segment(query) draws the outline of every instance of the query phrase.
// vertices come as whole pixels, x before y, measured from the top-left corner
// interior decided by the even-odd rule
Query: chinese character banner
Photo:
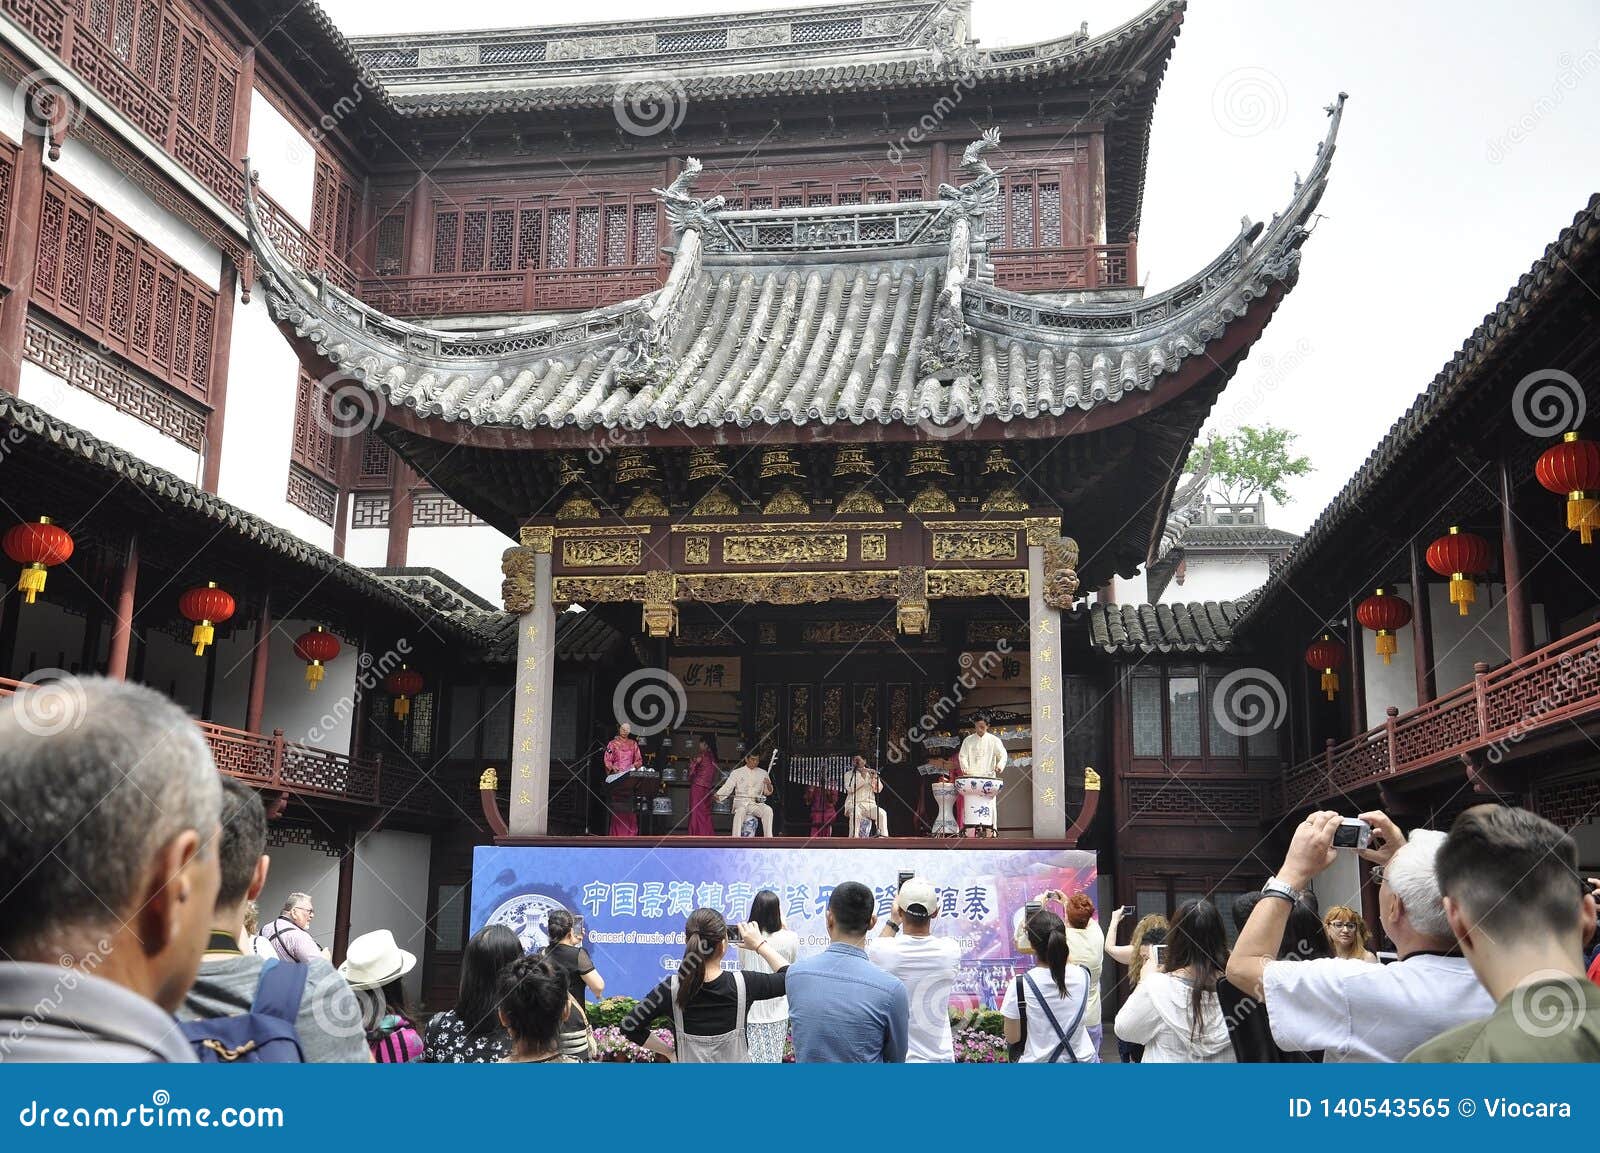
[[[821,951],[828,943],[824,913],[834,885],[854,879],[874,889],[880,918],[890,911],[900,871],[916,872],[937,886],[941,903],[935,934],[959,940],[966,963],[955,998],[963,1007],[994,1006],[1013,968],[1032,964],[1014,947],[1025,904],[1047,888],[1095,895],[1096,855],[1085,851],[961,847],[952,849],[693,847],[599,844],[592,847],[480,847],[475,850],[472,895],[472,929],[496,922],[513,928],[530,950],[547,945],[546,922],[550,909],[565,908],[584,918],[586,944],[607,984],[607,994],[642,997],[682,961],[684,919],[696,907],[712,907],[732,919],[746,920],[754,894],[768,888],[782,898],[786,925],[800,935],[802,956]]]

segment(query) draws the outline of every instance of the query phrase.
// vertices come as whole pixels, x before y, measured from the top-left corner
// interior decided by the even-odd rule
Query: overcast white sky
[[[1141,275],[1152,292],[1182,279],[1214,256],[1235,235],[1241,214],[1264,220],[1288,202],[1294,171],[1305,172],[1326,126],[1322,109],[1340,89],[1351,93],[1323,218],[1305,250],[1301,279],[1218,404],[1211,427],[1270,422],[1294,428],[1317,471],[1293,484],[1293,501],[1272,522],[1296,532],[1306,527],[1477,324],[1600,185],[1600,4],[1587,0],[1487,3],[1351,0],[1332,5],[1265,0],[1192,0],[1157,106],[1139,252]],[[580,12],[557,5],[510,6],[489,0],[322,0],[339,26],[350,35],[557,23]],[[974,0],[974,33],[989,47],[1051,38],[1087,22],[1093,35],[1147,8],[1147,0],[1098,0],[1054,7],[1025,0]],[[588,0],[580,9],[585,21],[805,6],[805,0]]]

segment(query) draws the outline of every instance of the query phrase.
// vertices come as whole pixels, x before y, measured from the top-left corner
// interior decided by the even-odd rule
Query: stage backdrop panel
[[[890,910],[899,871],[912,871],[935,883],[942,903],[934,932],[960,941],[966,962],[955,1000],[958,1005],[995,1007],[1011,972],[1032,962],[1017,952],[1013,939],[1026,903],[1047,888],[1096,895],[1096,854],[1085,851],[969,847],[933,849],[845,847],[723,848],[598,844],[592,847],[480,846],[475,850],[472,893],[472,930],[494,922],[512,927],[530,950],[547,945],[546,918],[551,908],[564,907],[584,918],[587,946],[607,984],[607,994],[640,997],[677,967],[683,955],[685,917],[703,905],[743,920],[755,893],[766,887],[782,897],[786,924],[800,936],[802,956],[822,951],[828,943],[824,913],[833,886],[851,879],[873,888],[880,918]]]

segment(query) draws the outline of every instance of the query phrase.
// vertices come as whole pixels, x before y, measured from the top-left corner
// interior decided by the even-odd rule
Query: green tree
[[[1228,503],[1246,503],[1264,493],[1280,506],[1291,501],[1285,481],[1311,473],[1313,466],[1307,456],[1292,453],[1297,433],[1269,424],[1261,426],[1243,426],[1229,434],[1213,433],[1194,446],[1185,470],[1191,473],[1202,467],[1208,453],[1210,460],[1210,484]]]

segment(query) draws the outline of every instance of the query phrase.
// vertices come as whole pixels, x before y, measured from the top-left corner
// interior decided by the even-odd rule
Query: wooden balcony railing
[[[357,278],[347,263],[312,236],[286,211],[258,187],[256,197],[263,227],[275,246],[292,264],[308,273],[324,275],[329,283],[350,292],[356,291]]]
[[[664,282],[666,265],[652,264],[574,269],[528,269],[524,271],[377,277],[361,281],[358,296],[371,307],[396,317],[423,317],[481,315],[543,311],[584,311],[626,301],[654,291]]]
[[[323,798],[418,813],[438,811],[438,793],[415,766],[385,761],[375,752],[356,757],[287,740],[280,729],[269,735],[236,729],[206,721],[197,721],[219,770],[268,791]],[[36,691],[37,686],[0,677],[0,701],[20,691]],[[72,706],[69,698],[52,702],[51,709]],[[49,719],[59,720],[58,713],[51,711]]]
[[[1600,624],[1595,624],[1492,671],[1479,663],[1473,681],[1406,713],[1391,712],[1384,723],[1338,745],[1330,741],[1321,754],[1289,769],[1284,778],[1284,810],[1296,810],[1357,789],[1386,783],[1475,753],[1495,762],[1513,757],[1519,745],[1551,728],[1587,714],[1600,714]]]
[[[1069,291],[1132,287],[1137,285],[1137,242],[1131,237],[1126,243],[1069,247],[1044,247],[1020,249],[993,248],[988,252],[995,268],[995,286],[1014,291]]]

